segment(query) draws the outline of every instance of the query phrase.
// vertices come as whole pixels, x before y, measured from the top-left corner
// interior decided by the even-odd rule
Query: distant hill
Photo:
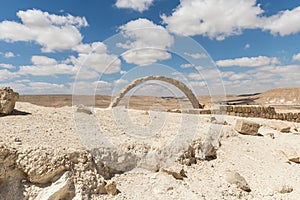
[[[269,90],[261,94],[257,95],[258,99],[254,101],[259,104],[279,105],[300,105],[300,88],[279,88],[275,89]]]
[[[291,109],[295,108],[300,109],[300,88],[280,88],[278,89],[274,89],[261,93],[252,94],[234,95],[227,95],[226,99],[223,103],[234,105],[269,105],[274,106],[278,108],[287,107]],[[182,99],[183,98],[164,97],[164,98],[149,96],[133,96],[131,97],[126,97],[123,101],[119,102],[124,105],[128,104],[127,100],[129,100],[129,104],[131,108],[140,109],[151,109],[152,105],[156,104],[160,104],[167,109],[179,109],[187,103],[189,103],[186,98]],[[57,107],[68,106],[72,106],[72,95],[21,95],[19,101],[28,102],[38,105],[44,106]],[[95,100],[95,106],[103,108],[108,107],[111,101],[111,97],[104,95],[96,95]],[[204,104],[206,109],[209,109],[211,106],[212,97],[208,96],[202,96],[197,98],[201,104]]]

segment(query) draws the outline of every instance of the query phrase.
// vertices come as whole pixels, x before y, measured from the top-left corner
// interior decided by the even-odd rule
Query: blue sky
[[[149,75],[163,75],[176,78],[186,83],[199,95],[224,93],[235,94],[260,92],[274,88],[283,87],[300,87],[300,78],[300,2],[295,0],[285,1],[270,0],[266,1],[246,0],[116,0],[107,1],[94,0],[88,1],[74,0],[52,1],[45,0],[37,1],[30,0],[24,1],[11,0],[3,2],[0,11],[0,86],[10,86],[21,94],[70,93],[75,91],[79,93],[93,93],[96,89],[98,93],[109,94],[116,92],[134,79]],[[146,85],[138,91],[142,94],[156,94],[162,91],[162,86],[154,87],[150,85]],[[175,88],[170,87],[168,93]]]

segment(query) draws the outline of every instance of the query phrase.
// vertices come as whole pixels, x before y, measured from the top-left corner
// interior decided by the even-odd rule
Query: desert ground
[[[117,108],[106,108],[111,100],[109,96],[96,96],[95,107],[79,109],[72,105],[72,95],[21,95],[12,114],[0,117],[0,199],[198,199],[299,199],[300,195],[300,145],[300,123],[279,120],[222,115],[195,114],[166,112],[167,110],[178,109],[180,100],[186,103],[186,99],[149,97],[130,97],[130,103],[126,106],[126,99]],[[253,105],[274,106],[278,112],[300,112],[300,89],[279,89],[253,95],[228,95],[225,103],[233,105]],[[238,133],[235,127],[238,119],[256,122],[260,126],[256,135]],[[210,108],[210,97],[199,97],[199,102]],[[161,105],[160,109],[154,109],[153,104]],[[288,131],[280,130],[288,126]]]
[[[267,91],[263,93],[221,96],[220,100],[221,99],[225,101],[225,103],[232,105],[268,105],[276,107],[278,109],[296,109],[294,110],[300,109],[300,88],[280,88]],[[130,108],[135,109],[145,110],[149,110],[153,104],[157,103],[161,105],[167,109],[175,109],[180,107],[180,101],[187,101],[187,99],[183,98],[166,97],[162,98],[161,97],[145,96],[131,96],[129,100],[125,98],[122,104],[128,103]],[[62,94],[60,95],[21,95],[19,101],[22,102],[28,102],[37,105],[48,107],[53,107],[72,106],[72,95],[66,95]],[[94,98],[94,107],[104,108],[108,107],[113,98],[113,97],[105,95],[95,95],[95,97],[88,97],[88,99]],[[199,102],[209,108],[211,101],[215,97],[207,96],[199,96],[198,98]]]

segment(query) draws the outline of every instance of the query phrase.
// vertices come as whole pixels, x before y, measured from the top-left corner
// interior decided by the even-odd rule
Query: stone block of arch
[[[192,91],[192,90],[187,87],[184,83],[177,80],[176,79],[163,76],[148,76],[141,78],[137,79],[132,82],[119,93],[113,100],[110,105],[110,107],[116,107],[121,100],[130,90],[139,85],[147,81],[149,81],[156,80],[165,82],[173,85],[183,92],[187,97],[191,103],[194,109],[195,109],[203,108],[203,106],[199,104],[199,102],[198,100]]]

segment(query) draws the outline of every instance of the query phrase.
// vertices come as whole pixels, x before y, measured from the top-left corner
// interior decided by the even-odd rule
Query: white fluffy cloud
[[[57,63],[57,61],[55,59],[44,56],[32,56],[31,61],[34,65],[56,65]]]
[[[120,71],[120,68],[121,62],[118,58],[118,57],[114,55],[94,53],[90,53],[92,54],[79,54],[78,57],[71,57],[71,62],[75,65],[80,66],[85,69],[95,71],[100,73],[109,74],[116,73]]]
[[[122,79],[117,79],[119,80],[115,80],[114,83],[116,85],[123,85],[128,84],[128,80]]]
[[[220,78],[221,75],[220,72],[214,69],[202,69],[201,71],[200,69],[198,73],[192,72],[187,75],[189,79],[193,80],[197,80],[212,81],[217,79]]]
[[[244,47],[244,49],[248,49],[252,46],[250,44],[246,44]]]
[[[16,73],[19,75],[24,75],[43,76],[49,76],[66,74],[69,75],[73,75],[77,73],[78,69],[79,68],[74,66],[62,63],[57,63],[56,59],[45,57],[47,56],[32,56],[31,60],[33,65],[27,66],[21,66],[19,67],[19,71]]]
[[[9,71],[6,69],[2,70],[0,70],[0,82],[1,82],[12,79],[18,77],[18,75],[16,73]]]
[[[16,91],[22,94],[46,94],[57,93],[66,94],[71,92],[71,90],[63,84],[50,83],[46,82],[33,82],[29,80],[23,79],[25,80],[18,80],[11,82],[0,83],[0,87],[9,86],[15,90]]]
[[[300,18],[300,6],[290,10],[288,10],[282,11],[277,14],[265,19],[265,22],[263,28],[267,30],[270,30],[272,34],[279,34],[282,36],[298,33],[300,30],[300,22],[299,24]]]
[[[57,50],[67,50],[71,49],[80,44],[82,40],[82,36],[79,31],[79,28],[82,27],[88,26],[87,20],[83,17],[75,17],[71,15],[63,16],[55,15],[33,9],[34,10],[19,11],[17,15],[21,20],[22,23],[11,21],[4,21],[0,22],[0,39],[3,40],[12,42],[19,41],[33,41],[41,45],[44,52],[51,52]]]
[[[190,36],[197,35],[202,35],[221,40],[228,36],[239,34],[241,33],[242,29],[249,28],[256,28],[259,24],[259,17],[264,11],[257,5],[255,0],[239,1],[241,0],[181,0],[180,4],[174,11],[171,16],[162,15],[162,20],[166,23],[169,30],[180,35]]]
[[[11,64],[0,63],[0,68],[10,69],[14,69],[16,67]]]
[[[132,63],[138,65],[143,66],[152,64],[159,60],[166,60],[171,58],[171,54],[170,54],[163,50],[153,49],[140,49],[138,50],[132,50],[127,53],[122,55],[123,59],[128,63]]]
[[[5,58],[10,58],[15,57],[14,53],[12,52],[8,52],[4,53],[4,55]]]
[[[94,73],[113,74],[121,71],[121,62],[119,58],[115,55],[107,53],[107,48],[105,44],[101,42],[93,42],[95,43],[87,44],[80,44],[72,49],[78,52],[78,56],[77,57],[71,56],[68,60],[69,63],[70,61],[73,65],[82,67],[80,68],[86,72],[84,73],[82,78],[88,78],[87,73],[89,73],[92,77]]]
[[[28,86],[27,86],[20,82],[14,81],[12,82],[10,82],[0,83],[0,88],[9,86],[10,87],[14,89],[12,90],[19,92],[19,93],[23,93],[27,91],[25,90],[28,90]]]
[[[46,76],[63,75],[63,74],[70,75],[75,75],[78,69],[73,66],[64,64],[58,64],[54,66],[49,65],[39,66],[20,66],[20,68],[18,72],[16,72],[20,75],[24,75],[41,76]]]
[[[94,42],[90,44],[82,44],[82,43],[74,47],[73,50],[78,52],[79,53],[83,53],[87,54],[92,53],[96,53],[100,54],[105,53],[107,52],[107,48],[105,44],[101,42]]]
[[[195,53],[193,54],[185,52],[184,54],[191,57],[195,59],[207,58],[209,56],[207,54],[203,53]]]
[[[92,95],[98,92],[102,94],[106,92],[108,94],[111,89],[112,83],[100,80],[98,81],[79,81],[72,83],[70,83],[70,85],[72,89],[73,92],[74,90],[76,94],[81,94]]]
[[[185,69],[186,68],[190,68],[194,67],[194,65],[189,63],[184,64],[180,65],[180,67]]]
[[[147,19],[140,18],[136,20],[131,21],[124,25],[120,27],[121,33],[128,40],[124,43],[116,44],[120,47],[129,50],[124,54],[122,56],[127,63],[131,63],[139,65],[148,65],[154,63],[159,60],[165,60],[171,58],[171,54],[167,53],[167,48],[173,44],[173,38],[164,27],[155,24]]]
[[[115,6],[119,8],[123,8],[132,9],[137,11],[142,12],[146,10],[150,7],[153,2],[153,0],[117,0],[115,4]]]
[[[237,0],[181,0],[179,5],[170,16],[162,15],[162,18],[167,27],[170,31],[180,35],[190,36],[199,35],[207,36],[218,40],[222,40],[229,36],[241,34],[244,29],[258,29],[267,30],[274,34],[287,35],[296,33],[300,31],[300,26],[299,22],[300,18],[300,6],[292,10],[284,10],[272,16],[268,17],[263,16],[264,12],[256,0],[249,0],[245,1]]]
[[[78,56],[71,56],[66,60],[58,62],[56,59],[45,56],[32,56],[31,61],[32,65],[23,66],[19,66],[19,71],[15,73],[19,75],[46,76],[67,75],[71,75],[75,76],[80,69],[80,75],[77,79],[91,79],[99,77],[100,73],[109,74],[120,72],[120,68],[121,62],[117,56],[106,53],[106,46],[100,42],[96,42],[91,44],[80,44],[72,48],[78,52]],[[14,67],[6,64],[1,64],[0,67],[5,68]]]
[[[300,61],[300,53],[293,55],[292,59],[295,61]]]
[[[228,76],[228,80],[232,81],[244,79],[249,79],[249,76],[245,73],[236,73],[232,74],[229,78]]]
[[[222,73],[223,77],[223,81],[225,85],[226,90],[230,93],[251,93],[262,92],[274,88],[290,87],[294,87],[300,84],[299,78],[300,74],[300,65],[283,65],[281,66],[267,66],[256,68],[252,68],[250,70],[243,72],[235,72],[231,71]]]
[[[257,56],[259,57],[245,57],[232,59],[222,60],[217,61],[216,64],[220,67],[240,66],[243,67],[257,67],[269,65],[275,65],[280,63],[279,59],[275,57]]]
[[[66,86],[62,84],[58,84],[43,82],[31,82],[27,84],[30,88],[30,91],[36,93],[40,93],[44,94],[51,93],[61,93],[65,94],[70,92],[70,91]]]

